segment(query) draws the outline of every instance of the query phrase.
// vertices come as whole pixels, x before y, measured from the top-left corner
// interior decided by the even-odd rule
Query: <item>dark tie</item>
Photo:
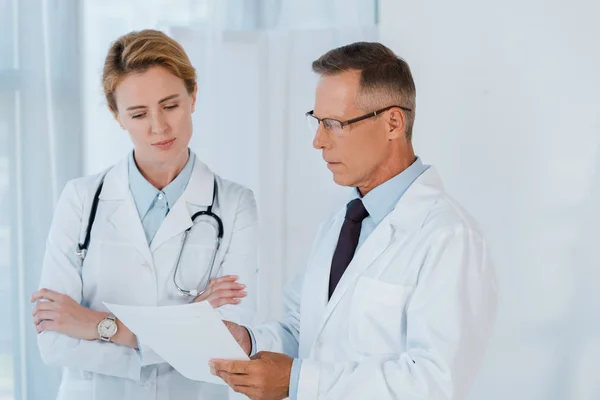
[[[362,222],[369,214],[360,199],[353,199],[347,206],[346,215],[341,230],[333,257],[330,271],[329,292],[330,299],[335,289],[346,269],[350,263],[353,257],[357,247],[360,235]]]

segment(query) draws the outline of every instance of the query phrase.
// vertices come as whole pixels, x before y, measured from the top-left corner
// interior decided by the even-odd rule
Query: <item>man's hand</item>
[[[251,340],[250,335],[247,329],[233,322],[227,321],[223,321],[229,330],[232,335],[236,340],[245,353],[249,356],[252,350],[252,344]]]
[[[267,352],[259,352],[249,361],[213,360],[209,364],[212,373],[225,381],[234,391],[242,393],[253,400],[279,400],[284,399],[289,396],[289,391],[290,377],[293,359],[285,354]]]

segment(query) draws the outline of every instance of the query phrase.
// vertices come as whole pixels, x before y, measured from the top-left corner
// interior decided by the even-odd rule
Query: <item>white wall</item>
[[[566,1],[520,1],[484,2],[473,0],[415,2],[381,0],[381,41],[390,46],[412,66],[418,93],[415,147],[425,161],[438,166],[449,191],[465,205],[480,222],[489,240],[497,267],[501,298],[497,327],[484,365],[470,399],[583,400],[600,398],[600,384],[596,365],[600,357],[599,286],[600,278],[600,256],[597,229],[600,219],[600,73],[600,54],[598,50],[600,3],[592,0]]]

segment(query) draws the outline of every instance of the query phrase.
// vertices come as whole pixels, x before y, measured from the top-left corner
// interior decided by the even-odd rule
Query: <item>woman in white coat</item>
[[[58,203],[49,235],[39,291],[33,294],[33,320],[38,332],[38,344],[44,363],[64,368],[58,399],[211,399],[228,398],[227,387],[187,380],[142,342],[104,307],[103,302],[141,306],[167,306],[206,300],[226,318],[243,324],[251,322],[255,311],[257,215],[253,193],[248,189],[218,177],[189,150],[197,88],[195,71],[182,47],[162,32],[147,30],[128,34],[118,39],[109,50],[103,71],[103,85],[109,108],[117,122],[130,134],[135,149],[125,159],[101,174],[77,179],[67,184]],[[193,220],[195,213],[210,211],[223,223],[221,243],[215,256],[215,242],[220,230],[218,219],[203,214]],[[81,252],[78,245],[87,243],[87,252]],[[95,197],[98,207],[92,210]],[[187,237],[182,250],[184,231]],[[88,225],[91,229],[86,242]]]

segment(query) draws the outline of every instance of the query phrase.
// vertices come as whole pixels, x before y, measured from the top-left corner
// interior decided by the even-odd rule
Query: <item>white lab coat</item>
[[[472,219],[445,193],[439,176],[433,167],[422,174],[402,197],[394,209],[377,227],[358,250],[339,283],[330,301],[327,300],[330,268],[333,254],[344,217],[345,209],[323,224],[317,236],[306,270],[285,289],[286,318],[281,322],[253,329],[258,350],[283,352],[302,359],[298,389],[298,400],[332,399],[357,400],[369,399],[428,400],[464,399],[471,387],[491,333],[496,313],[497,295],[494,271],[484,239]]]
[[[191,178],[185,190],[166,217],[149,247],[129,186],[127,158],[108,171],[104,183],[84,265],[80,267],[75,254],[77,244],[83,241],[92,200],[101,175],[77,179],[67,184],[58,203],[49,235],[40,286],[66,294],[85,306],[95,310],[107,311],[102,302],[142,306],[162,306],[189,303],[190,299],[179,295],[172,281],[172,275],[183,232],[192,225],[191,214],[205,209],[212,202],[214,173],[196,158]],[[163,361],[158,355],[141,343],[141,352],[112,343],[80,340],[53,332],[38,334],[38,345],[43,361],[50,365],[65,367],[58,397],[62,400],[121,399],[135,400],[220,399],[228,397],[228,387],[188,380]],[[248,296],[237,306],[228,305],[217,309],[225,319],[247,324],[252,321],[256,306],[257,248],[257,211],[253,193],[248,189],[217,176],[218,194],[213,211],[222,218],[224,229],[222,246],[217,256],[213,276],[239,275],[239,282],[247,285]],[[177,280],[184,289],[196,288],[207,281],[208,263],[213,248],[214,232],[208,224],[197,222],[190,234],[181,261]]]

